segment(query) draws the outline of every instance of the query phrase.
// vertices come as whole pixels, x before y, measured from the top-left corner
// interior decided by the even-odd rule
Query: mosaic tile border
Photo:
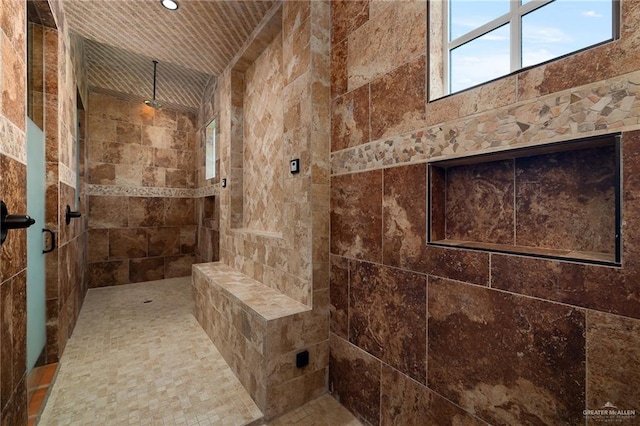
[[[76,172],[71,169],[67,166],[62,163],[58,163],[59,169],[58,171],[59,175],[59,181],[65,184],[74,189],[77,189]]]
[[[0,153],[12,158],[26,165],[27,161],[26,144],[26,132],[20,129],[8,119],[5,117],[0,115]]]
[[[217,186],[213,187],[211,186],[194,189],[174,188],[146,187],[132,187],[108,185],[88,184],[88,195],[109,196],[136,196],[174,198],[201,198],[211,196],[220,196],[220,188]],[[61,177],[61,181],[75,188],[75,174],[72,174],[74,180],[72,180],[73,184],[65,182]],[[66,168],[65,172],[71,169]]]
[[[199,198],[201,198],[211,196],[219,196],[220,194],[220,190],[219,185],[215,185],[217,186],[207,186],[198,188],[194,190],[194,197]]]
[[[416,163],[474,153],[497,151],[515,147],[537,145],[622,131],[628,131],[640,128],[640,70],[625,75],[541,97],[533,101],[525,101],[490,111],[477,114],[443,124],[341,150],[331,153],[331,174],[336,175],[377,169],[390,166]]]
[[[117,186],[90,184],[88,187],[88,195],[111,196],[135,196],[152,197],[175,198],[193,198],[195,193],[194,189],[170,188],[146,187],[133,187]]]

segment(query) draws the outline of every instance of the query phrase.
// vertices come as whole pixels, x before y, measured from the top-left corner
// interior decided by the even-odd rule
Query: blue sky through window
[[[522,20],[522,66],[526,67],[546,61],[612,38],[612,0],[556,0],[524,16]],[[509,26],[505,25],[451,51],[451,92],[455,92],[509,73],[510,69]],[[450,17],[450,41],[509,12],[509,0],[451,0]]]

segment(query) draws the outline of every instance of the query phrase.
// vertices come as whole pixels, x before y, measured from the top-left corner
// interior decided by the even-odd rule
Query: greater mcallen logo
[[[608,400],[601,408],[594,410],[590,410],[588,409],[583,411],[584,416],[594,421],[610,423],[622,423],[634,419],[636,415],[636,410],[632,410],[620,409],[610,402]]]

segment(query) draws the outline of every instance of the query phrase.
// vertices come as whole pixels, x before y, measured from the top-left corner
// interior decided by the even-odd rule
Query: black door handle
[[[49,234],[51,238],[51,244],[49,248],[44,250],[43,249],[43,254],[49,253],[53,251],[55,248],[56,241],[55,240],[55,234],[52,230],[45,228],[43,228],[42,231]]]
[[[8,210],[6,204],[2,201],[0,201],[0,244],[4,243],[7,237],[8,230],[15,229],[27,228],[36,223],[34,219],[27,215],[14,215],[8,214]]]
[[[69,225],[71,221],[71,218],[79,218],[81,217],[81,213],[78,211],[72,211],[69,205],[67,205],[66,208],[66,212],[65,221],[67,225]]]

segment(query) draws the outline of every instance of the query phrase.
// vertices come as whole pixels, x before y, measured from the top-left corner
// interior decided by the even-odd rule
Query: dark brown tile
[[[197,244],[197,226],[184,226],[179,229],[179,252],[182,254],[194,254],[196,250]]]
[[[26,383],[26,374],[19,382],[16,388],[13,399],[13,418],[15,423],[6,423],[9,424],[22,425],[27,424],[28,420],[27,399],[28,395]]]
[[[45,146],[46,144],[45,157],[47,162],[57,162],[59,154],[58,131],[58,99],[56,95],[47,94],[45,104],[45,127],[44,131],[45,135]],[[98,155],[97,151],[94,155]]]
[[[447,170],[446,193],[446,238],[455,240],[507,244],[514,244],[514,165],[512,159],[479,164],[453,167]]]
[[[420,425],[455,426],[459,425],[480,426],[485,424],[449,401],[397,371],[383,364],[381,376],[381,424],[386,425]]]
[[[382,170],[331,177],[331,253],[348,257],[378,262],[382,261]]]
[[[620,68],[621,62],[628,62],[627,60],[621,61],[627,54],[625,47],[622,43],[616,42],[593,49],[588,49],[580,53],[569,55],[559,60],[553,61],[545,65],[528,70],[518,75],[518,99],[525,100],[565,90],[573,87],[577,87],[597,81],[603,80],[614,73],[625,73]]]
[[[13,280],[11,279],[0,283],[0,359],[2,362],[0,364],[0,408],[5,407],[10,398],[14,388],[12,368],[14,363],[13,358],[14,351],[13,344],[14,325],[13,322]]]
[[[491,286],[508,291],[574,305],[618,314],[640,319],[640,303],[637,284],[640,280],[640,268],[634,265],[618,268],[589,265],[523,257],[492,254],[491,262]]]
[[[146,257],[148,252],[148,243],[146,230],[141,228],[122,228],[118,229],[109,229],[109,260],[115,260]]]
[[[87,270],[88,276],[88,284],[89,288],[93,288],[124,284],[128,284],[129,274],[129,263],[128,259],[123,261],[116,261],[104,262],[90,263]]]
[[[94,228],[108,228],[127,227],[128,223],[128,219],[126,214],[128,203],[128,197],[118,196],[97,196],[91,195],[89,198],[89,227]]]
[[[18,384],[26,373],[26,338],[27,328],[26,303],[27,299],[26,290],[26,271],[23,271],[13,278],[13,287],[12,291],[13,305],[12,313],[13,315],[12,348],[13,352],[12,357],[13,364],[12,368],[13,374],[13,382],[14,386]]]
[[[164,224],[164,202],[163,198],[142,197],[128,197],[128,204],[129,226],[134,227],[145,227],[160,226]]]
[[[46,299],[57,299],[59,292],[59,279],[58,281],[59,270],[58,265],[59,251],[57,247],[53,252],[47,253],[45,256],[45,287]]]
[[[58,334],[59,329],[58,324],[59,313],[58,302],[58,298],[46,299],[46,310],[47,308],[46,316],[47,320],[46,327],[46,334],[47,338],[46,349],[46,357],[47,363],[56,362],[58,361],[59,350],[58,345]]]
[[[195,202],[193,199],[183,198],[166,198],[164,207],[165,212],[165,225],[170,226],[196,225],[195,208]]]
[[[606,253],[615,253],[615,152],[612,146],[521,158],[516,160],[516,245]]]
[[[180,229],[173,227],[171,228],[154,228],[148,229],[149,251],[149,256],[159,256],[176,255],[180,254]]]
[[[426,164],[421,164],[384,169],[383,222],[383,263],[390,265],[415,270],[419,260],[426,252],[426,197],[427,193],[426,180]]]
[[[359,418],[373,425],[379,425],[380,409],[380,377],[381,363],[373,357],[339,337],[330,334],[329,388],[334,396],[350,411]]]
[[[411,377],[416,381],[426,384],[426,304],[427,282],[426,276],[400,270],[394,268],[356,261],[350,262],[349,311],[349,340],[364,350]]]
[[[430,277],[428,295],[429,300],[428,341],[428,384],[433,390],[490,423],[501,424],[577,424],[584,421],[583,414],[585,403],[585,316],[583,312],[562,305],[511,295],[486,288]]]
[[[196,259],[194,255],[182,255],[178,256],[170,256],[164,258],[165,266],[165,278],[172,278],[189,276],[191,275],[192,265],[196,263]]]
[[[332,46],[343,40],[352,32],[369,20],[369,4],[368,0],[340,0],[331,2],[331,21],[332,25],[331,34],[331,38]]]
[[[347,40],[342,41],[342,42],[332,45],[331,54],[331,99],[335,99],[335,97],[342,95],[348,91],[347,62]]]
[[[640,267],[635,259],[640,259],[640,228],[638,225],[640,222],[640,131],[635,131],[623,133],[622,154],[623,169],[622,174],[623,180],[622,184],[623,192],[623,210],[622,214],[624,221],[622,222],[623,252],[624,261],[627,266]]]
[[[160,257],[155,258],[135,259],[130,261],[129,270],[129,283],[143,282],[164,279],[164,259]]]
[[[636,320],[588,310],[587,317],[587,408],[591,410],[601,409],[606,403],[610,402],[621,410],[638,410],[640,399],[640,373],[638,369],[629,367],[640,365],[640,321]]]
[[[0,155],[0,168],[1,172],[0,187],[0,193],[6,205],[9,214],[19,215],[28,214],[26,202],[26,166],[23,164],[4,155]],[[16,229],[8,231],[6,240],[0,247],[0,282],[7,280],[26,268],[26,229]]]
[[[331,111],[332,116],[331,121],[332,132],[331,143],[331,150],[336,151],[366,143],[370,141],[369,85],[364,85],[355,90],[337,98],[333,101]]]
[[[348,339],[348,319],[349,297],[349,261],[343,257],[331,255],[330,268],[330,321],[331,332],[345,339]]]
[[[59,220],[59,184],[57,168],[58,170],[58,163],[46,163],[46,171],[48,178],[45,194],[45,217],[46,227],[53,229],[57,229]]]
[[[429,192],[430,196],[429,205],[431,241],[441,240],[446,238],[446,173],[444,169],[437,167],[428,167],[429,179]]]
[[[421,56],[417,59],[404,65],[376,80],[371,83],[371,140],[376,140],[386,136],[395,135],[409,131],[425,125],[426,119],[426,105],[425,101],[426,91],[426,84],[425,57]]]

